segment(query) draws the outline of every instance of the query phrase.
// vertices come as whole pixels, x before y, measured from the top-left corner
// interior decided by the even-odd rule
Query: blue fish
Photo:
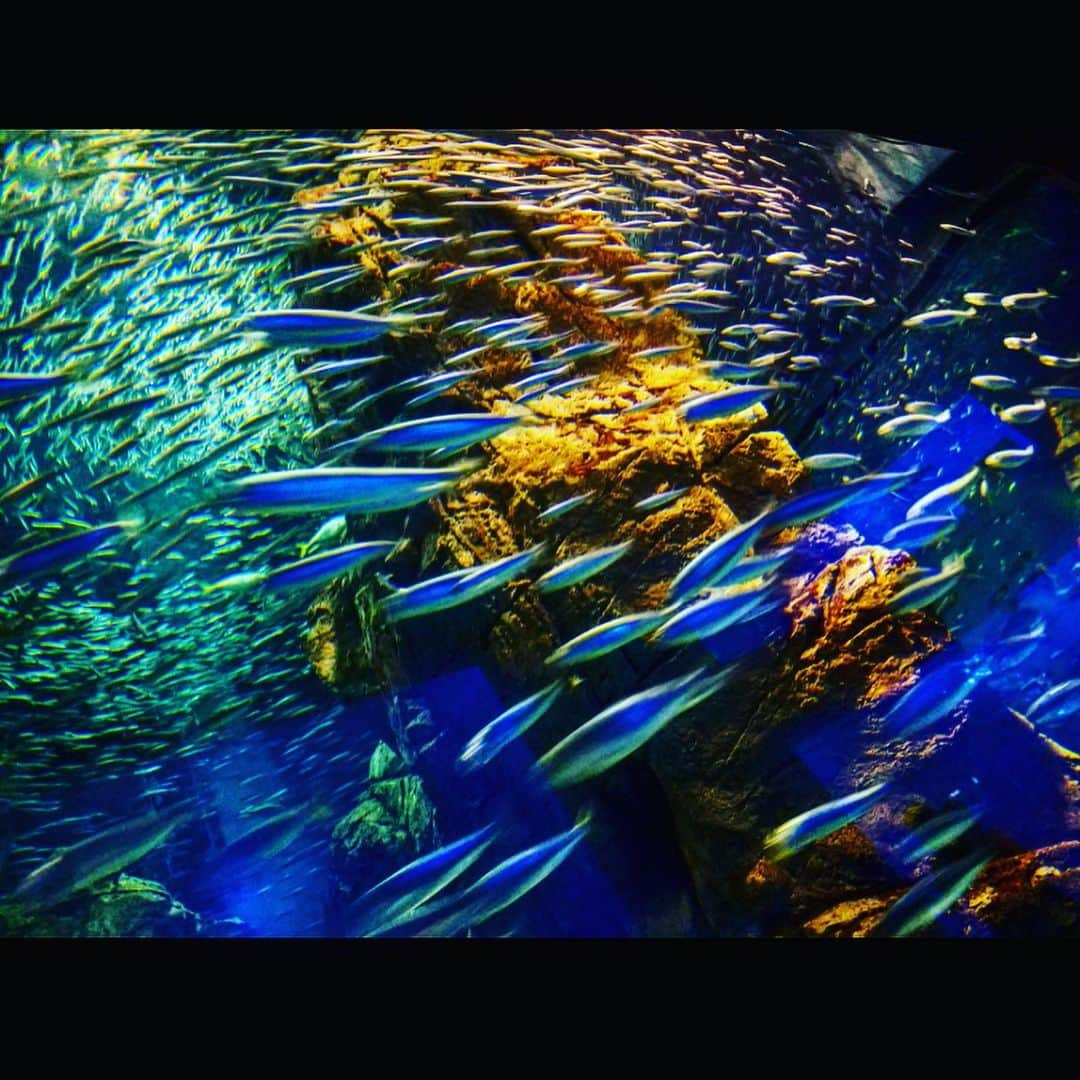
[[[384,879],[360,896],[352,906],[349,921],[348,936],[368,936],[388,932],[468,869],[479,858],[495,839],[495,825],[488,826],[419,858]]]
[[[78,561],[108,541],[122,534],[131,534],[141,526],[141,521],[132,519],[119,521],[91,528],[71,536],[49,541],[0,561],[0,585],[7,587],[62,568]]]
[[[226,482],[216,496],[219,501],[228,501],[249,512],[290,514],[342,510],[358,513],[377,513],[403,509],[424,501],[454,485],[474,463],[468,462],[441,469],[357,468],[324,468],[256,474]]]
[[[704,677],[705,668],[700,668],[685,676],[660,684],[620,701],[606,709],[567,736],[537,762],[533,773],[546,779],[555,788],[572,785],[591,778],[609,769],[635,751],[672,720],[716,692],[724,685],[733,669],[728,668],[715,675]]]
[[[530,727],[548,711],[565,686],[563,679],[551,683],[544,689],[507,709],[478,732],[466,745],[459,758],[459,767],[462,772],[468,772],[489,762],[507,745]]]

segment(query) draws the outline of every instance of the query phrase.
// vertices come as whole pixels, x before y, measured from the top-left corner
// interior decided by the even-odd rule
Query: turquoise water
[[[945,187],[964,162],[913,149],[903,190],[876,197],[842,168],[836,141],[793,132],[56,132],[5,132],[0,207],[0,907],[8,935],[796,936],[836,904],[857,898],[887,917],[880,932],[977,936],[1058,931],[983,917],[964,898],[984,874],[1029,851],[1066,875],[1073,864],[1076,721],[1076,281],[1080,202],[1067,180],[1020,170],[1006,198]],[[853,663],[793,719],[787,681],[816,662],[798,627],[797,597],[830,565],[872,545],[916,558],[930,585],[879,605],[838,647]],[[619,616],[664,611],[645,633],[596,658],[543,663],[552,650]],[[862,829],[877,868],[843,887],[814,878],[817,853],[848,826]],[[773,908],[750,897],[745,883],[763,857],[804,883]],[[684,597],[667,585],[714,540],[719,551]],[[787,545],[794,552],[765,576],[735,567]],[[580,555],[567,587],[549,592],[543,574]],[[837,801],[888,781],[850,821]],[[936,540],[893,529],[930,516],[943,519]],[[923,820],[958,830],[925,842],[906,839]],[[954,311],[950,326],[903,325],[930,311]],[[687,501],[634,507],[685,484]],[[724,395],[754,385],[769,392],[755,404]],[[921,581],[915,572],[890,584],[893,597]],[[780,827],[816,808],[802,835]],[[795,515],[815,491],[839,496]]]

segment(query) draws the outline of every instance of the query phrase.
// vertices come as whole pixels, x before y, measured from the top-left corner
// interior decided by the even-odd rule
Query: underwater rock
[[[879,138],[864,134],[833,131],[814,131],[814,141],[827,150],[831,166],[837,175],[855,190],[869,192],[887,208],[894,208],[931,173],[953,154],[952,150]]]
[[[0,937],[174,938],[243,936],[247,930],[241,919],[213,919],[190,910],[159,883],[121,873],[116,879],[90,892],[80,893],[54,911],[30,913],[15,907],[0,909]]]
[[[1080,841],[1068,841],[1050,847],[996,860],[985,868],[963,901],[962,908],[991,928],[995,936],[1009,937],[1080,936]]]
[[[852,708],[873,702],[908,679],[919,662],[942,646],[947,632],[930,616],[890,616],[883,606],[910,564],[909,556],[876,547],[853,547],[818,572],[787,580],[792,631],[762,662],[748,669],[734,690],[722,692],[686,721],[666,728],[650,743],[650,761],[668,794],[682,848],[694,876],[699,896],[715,932],[732,932],[731,913],[740,909],[752,911],[759,933],[773,930],[778,909],[806,910],[823,897],[840,899],[864,895],[868,883],[885,884],[894,878],[853,826],[814,846],[816,859],[828,854],[828,865],[801,883],[786,866],[781,873],[756,867],[768,829],[823,800],[821,782],[791,751],[791,740],[813,740],[835,709]],[[850,533],[818,524],[812,538],[820,550]],[[866,764],[859,752],[850,766],[854,778]],[[778,885],[787,878],[792,882],[788,896]],[[870,742],[854,732],[856,747]]]
[[[403,762],[387,744],[381,742],[372,755],[369,767],[369,786],[364,796],[352,811],[335,826],[331,838],[331,851],[335,873],[342,891],[350,893],[361,891],[437,845],[436,810],[427,795],[422,779],[416,774],[390,776],[391,772],[402,768]]]

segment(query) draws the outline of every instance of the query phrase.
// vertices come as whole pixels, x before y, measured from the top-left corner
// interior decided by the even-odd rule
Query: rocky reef
[[[1077,842],[1059,837],[1076,830],[1076,763],[979,691],[947,731],[902,741],[881,739],[882,710],[913,684],[924,663],[953,644],[948,628],[927,612],[893,615],[886,605],[916,567],[911,555],[866,543],[853,528],[835,523],[788,530],[770,542],[796,548],[784,574],[783,615],[740,652],[742,667],[732,686],[660,733],[620,779],[606,778],[596,786],[601,802],[626,786],[662,791],[675,843],[691,884],[654,900],[655,925],[676,933],[862,937],[911,885],[913,875],[893,858],[894,837],[948,803],[947,779],[967,767],[974,739],[1001,739],[1002,763],[978,777],[999,815],[981,823],[999,848],[959,906],[968,934],[988,925],[1004,935],[1070,932],[1076,927]],[[531,416],[485,445],[475,470],[416,517],[412,542],[387,568],[403,582],[492,561],[543,543],[553,563],[602,545],[632,541],[631,555],[597,580],[546,596],[524,580],[459,612],[390,627],[378,611],[383,587],[367,581],[327,587],[311,606],[305,648],[317,678],[345,697],[402,689],[416,672],[431,669],[431,640],[453,640],[455,663],[481,664],[508,699],[540,688],[551,675],[543,661],[559,643],[608,617],[663,607],[671,577],[712,540],[804,487],[809,474],[781,431],[764,430],[769,412],[760,404],[722,420],[689,425],[677,408],[687,397],[728,387],[707,368],[691,321],[669,308],[630,320],[610,311],[602,288],[562,289],[516,276],[502,263],[448,286],[448,319],[543,316],[546,327],[604,345],[578,363],[589,380],[531,404]],[[297,195],[299,201],[323,199],[354,183],[396,188],[395,198],[320,220],[312,244],[311,264],[350,249],[367,272],[355,303],[420,294],[432,278],[461,270],[468,253],[447,242],[438,259],[422,266],[371,241],[405,232],[395,223],[412,215],[449,214],[464,230],[497,229],[532,258],[570,256],[575,269],[597,271],[648,300],[658,286],[625,272],[646,263],[599,212],[500,206],[498,214],[449,207],[433,180],[463,167],[433,155],[423,161],[342,174],[339,184]],[[435,808],[424,791],[422,757],[407,775],[384,780],[373,758],[370,792],[334,832],[346,892],[356,893],[355,854],[363,852],[367,883],[435,844]],[[803,810],[887,778],[899,787],[857,825],[849,825],[778,865],[761,859],[765,834]],[[522,352],[493,346],[472,350],[470,375],[443,394],[446,412],[519,413],[503,383],[528,369]],[[837,149],[837,169],[860,172],[872,156],[883,200],[896,203],[942,156],[854,143]],[[577,698],[595,708],[631,691],[662,661],[642,643],[592,665]],[[450,359],[438,337],[412,334],[406,348],[435,371]],[[566,721],[551,715],[526,737],[536,750],[567,733]],[[1018,759],[1031,766],[1039,789],[1017,793],[1010,772]],[[600,857],[614,877],[631,854],[614,843]],[[679,489],[678,499],[651,512],[635,506],[645,497]],[[335,418],[335,404],[312,388],[313,407],[321,420]],[[503,147],[475,154],[491,164],[522,164]],[[589,498],[553,521],[543,511],[582,494]],[[409,136],[384,136],[387,145],[408,149]],[[386,345],[403,372],[403,343]],[[535,169],[556,163],[539,156],[525,162]],[[918,877],[940,864],[931,858],[918,867]],[[567,233],[578,240],[572,251],[558,242]]]

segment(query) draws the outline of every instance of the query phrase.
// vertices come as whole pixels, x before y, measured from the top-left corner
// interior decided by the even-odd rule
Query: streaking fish
[[[46,908],[54,906],[80,890],[88,888],[101,879],[125,869],[165,842],[174,831],[194,818],[194,813],[190,808],[177,809],[165,814],[152,813],[130,820],[71,846],[60,849],[28,875],[14,890],[13,897],[31,908]]]
[[[534,584],[535,588],[542,593],[554,592],[583,582],[602,572],[624,556],[633,545],[633,541],[627,541],[621,544],[598,548],[564,561],[540,577]]]
[[[952,481],[941,484],[922,496],[911,505],[907,511],[905,516],[908,521],[926,514],[928,510],[937,503],[949,498],[962,497],[969,491],[980,474],[980,468],[977,464],[971,470]]]
[[[975,665],[965,657],[944,662],[921,674],[913,686],[900,697],[883,719],[883,732],[890,738],[907,738],[927,728],[951,714],[981,681],[991,673],[987,667]]]
[[[945,560],[939,573],[928,576],[896,593],[887,604],[887,608],[893,615],[913,612],[935,602],[956,587],[965,568],[965,559],[963,554],[956,554]]]
[[[896,852],[906,863],[913,864],[926,857],[943,849],[968,832],[981,818],[983,811],[982,807],[962,809],[939,815],[935,817],[917,829],[897,847]]]
[[[514,739],[521,735],[548,711],[564,688],[565,682],[561,679],[551,683],[544,689],[516,704],[499,715],[469,740],[460,755],[458,765],[461,772],[468,772],[489,762]]]
[[[359,897],[351,907],[347,936],[366,936],[388,932],[462,874],[480,858],[497,836],[494,825],[488,826],[420,857],[381,881]]]
[[[1049,727],[1074,714],[1080,707],[1080,679],[1073,679],[1055,685],[1043,694],[1029,706],[1026,715],[1030,721],[1040,727]]]
[[[730,595],[724,590],[718,590],[718,594],[706,594],[704,598],[679,610],[654,633],[652,640],[661,647],[675,647],[706,639],[740,622],[748,621],[777,607],[783,602],[782,598],[773,596],[769,589],[770,582],[765,582],[759,588]]]
[[[75,381],[85,369],[85,362],[73,361],[57,371],[50,373],[35,374],[10,372],[0,372],[0,403],[42,394],[58,387]]]
[[[679,415],[691,423],[723,418],[743,411],[775,395],[781,388],[777,386],[753,387],[744,386],[725,389],[714,393],[692,397],[680,403],[678,409]]]
[[[90,528],[74,535],[46,542],[0,561],[0,587],[7,587],[62,568],[78,561],[108,541],[122,534],[132,535],[142,524],[141,520],[130,519]]]
[[[545,778],[556,788],[572,785],[596,776],[612,767],[641,746],[669,722],[715,693],[724,685],[733,669],[729,668],[711,676],[704,676],[704,667],[679,678],[657,685],[614,704],[577,729],[555,746],[537,762],[534,771]]]
[[[377,513],[406,508],[428,499],[454,485],[475,463],[467,462],[440,469],[408,468],[322,468],[257,474],[226,482],[216,495],[217,501],[228,501],[247,511],[260,514],[286,513],[293,514],[341,510],[357,513]]]
[[[764,841],[765,857],[771,861],[779,861],[796,853],[817,840],[825,837],[856,820],[880,801],[888,791],[889,781],[883,781],[868,788],[822,805],[795,817],[770,832]]]
[[[204,589],[208,591],[224,588],[241,588],[262,587],[275,591],[282,591],[300,587],[312,588],[327,581],[358,569],[370,562],[388,556],[399,544],[394,541],[370,541],[333,549],[293,562],[273,570],[259,573],[234,575]]]
[[[685,566],[673,580],[668,590],[668,599],[673,602],[681,600],[701,590],[722,582],[725,574],[739,562],[760,536],[772,507],[752,519],[733,527],[706,547]]]
[[[385,317],[333,310],[309,309],[288,309],[261,312],[244,317],[244,324],[249,331],[263,334],[276,344],[311,344],[324,346],[359,343],[373,339],[394,331],[401,331],[415,323],[418,317],[389,316]]]
[[[421,931],[421,936],[452,937],[470,927],[477,926],[512,904],[544,880],[570,856],[587,833],[590,817],[586,814],[579,818],[574,827],[526,850],[504,861],[446,905],[450,912]]]
[[[598,625],[568,641],[555,650],[544,662],[549,665],[568,667],[605,655],[653,631],[669,618],[674,609],[667,608],[657,611],[646,611],[623,616]]]
[[[823,471],[855,467],[861,465],[862,460],[860,455],[845,453],[822,453],[804,458],[802,464],[807,468],[813,471]]]
[[[411,587],[397,590],[379,603],[388,622],[397,622],[467,603],[511,581],[517,577],[544,553],[547,545],[539,544],[521,553],[421,582]]]
[[[917,474],[917,467],[902,472],[869,474],[856,480],[838,487],[797,497],[782,504],[767,514],[762,533],[770,533],[794,526],[811,522],[834,512],[847,505],[867,502],[886,495]]]
[[[331,447],[329,451],[338,455],[344,450],[356,448],[386,453],[441,450],[451,452],[495,437],[522,422],[520,416],[498,416],[488,413],[475,413],[432,417],[398,423],[370,431]]]
[[[873,936],[906,937],[931,924],[951,907],[967,890],[992,857],[986,850],[981,850],[922,879],[891,908],[872,931]]]
[[[921,313],[904,320],[901,324],[904,328],[913,329],[930,329],[951,326],[976,317],[978,313],[977,308],[969,306],[966,310],[937,310]]]
[[[932,545],[950,534],[959,524],[957,519],[949,515],[921,516],[904,522],[889,530],[882,538],[882,544],[894,544],[909,551]]]

